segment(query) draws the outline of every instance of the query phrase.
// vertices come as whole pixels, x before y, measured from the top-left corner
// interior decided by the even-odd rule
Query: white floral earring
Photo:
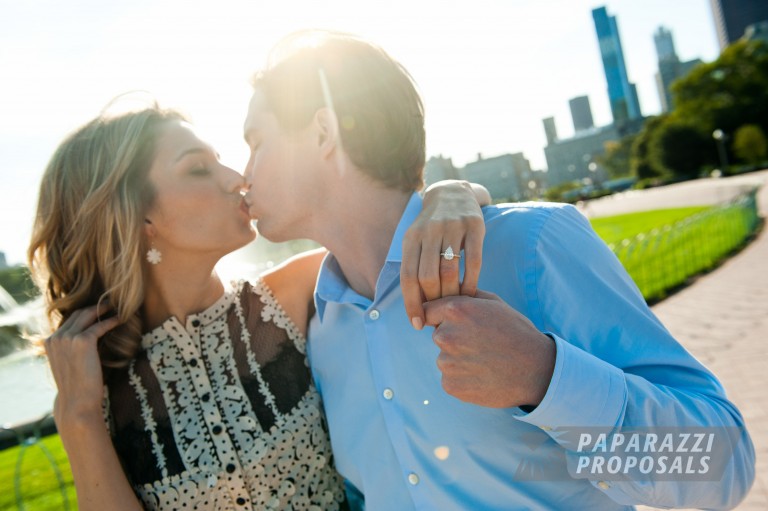
[[[147,252],[146,257],[148,262],[154,265],[159,264],[162,260],[162,253],[153,245]]]

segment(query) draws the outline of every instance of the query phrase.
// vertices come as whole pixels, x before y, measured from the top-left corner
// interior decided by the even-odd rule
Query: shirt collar
[[[315,294],[315,306],[319,320],[322,322],[326,306],[328,301],[339,302],[347,301],[360,302],[361,297],[351,289],[335,257],[329,253],[324,259],[319,272]],[[399,222],[394,235],[385,262],[402,263],[402,244],[405,233],[418,216],[422,209],[422,198],[418,193],[414,192],[408,202]]]

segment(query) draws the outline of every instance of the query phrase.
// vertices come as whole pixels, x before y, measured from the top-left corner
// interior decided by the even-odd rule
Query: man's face
[[[246,183],[250,188],[246,196],[251,217],[256,220],[260,233],[272,241],[283,241],[307,236],[306,231],[317,193],[317,186],[313,185],[313,179],[317,178],[318,153],[311,126],[290,133],[282,129],[275,115],[267,108],[266,98],[258,88],[253,94],[244,126],[244,137],[250,149],[250,157],[245,171]]]

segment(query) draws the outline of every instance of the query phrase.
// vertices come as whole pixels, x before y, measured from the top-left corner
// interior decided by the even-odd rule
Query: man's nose
[[[254,164],[253,157],[251,156],[248,161],[246,165],[244,173],[243,173],[245,181],[249,187],[251,182],[253,174],[253,170]]]

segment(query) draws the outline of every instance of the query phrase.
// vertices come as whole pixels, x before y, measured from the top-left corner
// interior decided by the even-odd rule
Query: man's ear
[[[336,114],[328,108],[320,108],[315,115],[315,121],[317,141],[318,147],[323,157],[327,157],[333,154],[336,149],[340,147],[339,126]]]

